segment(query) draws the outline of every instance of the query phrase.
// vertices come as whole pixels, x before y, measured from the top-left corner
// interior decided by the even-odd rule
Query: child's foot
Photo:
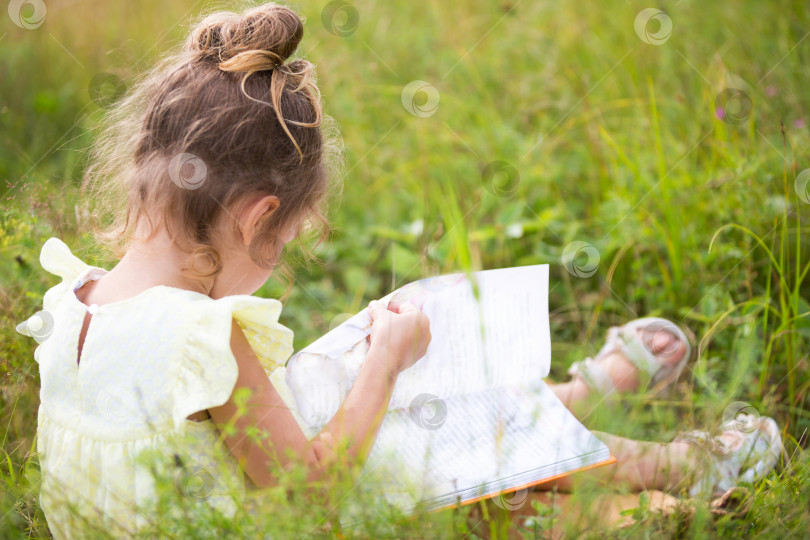
[[[623,393],[648,389],[658,392],[668,388],[679,376],[689,357],[690,348],[688,340],[682,331],[672,322],[658,318],[643,318],[631,322],[621,327],[613,327],[609,329],[606,343],[595,358],[587,358],[583,361],[574,363],[568,371],[574,378],[574,385],[585,386],[604,395],[615,392]]]
[[[714,434],[708,432],[696,431],[685,432],[675,438],[673,442],[686,442],[704,451],[706,460],[700,460],[695,464],[699,475],[689,492],[690,496],[706,495],[713,497],[719,496],[740,482],[753,483],[761,479],[774,468],[783,450],[783,446],[779,429],[775,421],[768,417],[760,417],[749,414],[738,414],[735,418],[728,420],[720,426]]]

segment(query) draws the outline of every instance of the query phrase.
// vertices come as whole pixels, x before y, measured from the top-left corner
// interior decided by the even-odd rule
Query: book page
[[[412,302],[420,306],[430,319],[432,339],[425,356],[399,376],[389,408],[407,408],[420,395],[429,393],[445,399],[497,386],[517,384],[547,376],[550,364],[550,341],[548,321],[548,265],[531,266],[474,272],[470,279],[463,274],[453,274],[414,282],[385,297],[385,301]],[[320,429],[335,413],[353,385],[368,350],[367,337],[371,321],[365,309],[292,357],[287,365],[286,379],[301,414],[315,429]]]
[[[388,411],[365,467],[363,477],[370,483],[383,483],[375,487],[388,502],[410,512],[420,505],[423,510],[430,510],[506,490],[608,460],[610,456],[607,447],[576,420],[543,381],[531,386],[494,389],[425,404],[423,409]]]

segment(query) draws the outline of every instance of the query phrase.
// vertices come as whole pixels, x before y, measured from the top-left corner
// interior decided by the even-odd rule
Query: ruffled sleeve
[[[188,416],[198,411],[221,405],[227,401],[232,392],[238,376],[238,367],[230,345],[232,320],[236,320],[268,375],[284,364],[292,353],[293,331],[277,322],[282,308],[278,300],[261,298],[248,295],[237,295],[192,304],[193,313],[190,319],[190,326],[173,387],[174,401],[172,415],[175,428],[182,430]]]
[[[53,318],[51,314],[57,303],[69,289],[72,282],[81,274],[94,267],[88,265],[73,255],[67,245],[59,239],[51,237],[43,245],[40,255],[40,264],[47,271],[62,278],[62,282],[53,287],[46,292],[43,299],[43,309],[16,326],[16,332],[34,338],[39,344],[48,337],[53,326]]]

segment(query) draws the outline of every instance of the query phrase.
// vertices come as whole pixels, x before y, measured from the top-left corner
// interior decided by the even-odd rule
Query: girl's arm
[[[370,348],[354,386],[336,415],[316,437],[308,441],[288,408],[270,381],[237,323],[233,321],[231,346],[237,361],[239,373],[233,393],[225,404],[209,409],[209,413],[221,432],[226,433],[225,442],[232,454],[243,466],[248,477],[259,487],[271,486],[276,480],[273,471],[294,461],[302,461],[312,472],[309,478],[318,479],[324,476],[342,446],[351,462],[364,459],[371,446],[388,406],[398,374],[424,355],[430,340],[429,321],[419,309],[409,305],[389,310],[372,301],[370,312],[373,321]],[[233,396],[242,388],[247,389],[249,395],[241,412]],[[233,430],[226,427],[231,422]]]

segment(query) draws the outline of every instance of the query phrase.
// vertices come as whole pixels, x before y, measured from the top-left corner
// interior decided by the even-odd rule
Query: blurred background
[[[563,378],[570,363],[599,351],[607,328],[646,315],[665,316],[690,329],[697,351],[674,396],[666,400],[623,404],[622,414],[594,412],[586,426],[629,436],[667,441],[684,429],[717,425],[733,401],[777,419],[796,462],[807,469],[808,388],[810,204],[810,14],[804,1],[767,2],[629,1],[583,2],[457,0],[453,2],[338,0],[289,3],[306,19],[306,34],[297,54],[315,62],[325,110],[339,124],[345,147],[341,197],[331,202],[332,238],[317,249],[320,261],[308,266],[297,262],[295,246],[288,247],[296,278],[280,320],[294,331],[297,350],[350,314],[408,281],[448,272],[548,263],[551,271],[552,377]],[[242,10],[244,3],[193,1],[12,0],[0,18],[0,282],[1,286],[0,425],[7,492],[2,508],[19,532],[38,519],[36,498],[18,491],[32,458],[39,385],[32,342],[12,329],[40,307],[43,292],[57,281],[38,266],[39,247],[50,236],[62,238],[83,261],[110,268],[116,261],[95,244],[77,205],[78,188],[95,127],[104,111],[165,52],[180,45],[195,18],[214,9]],[[805,512],[757,523],[761,533],[808,522]],[[769,485],[773,492],[810,501],[806,483]],[[279,298],[285,285],[272,280],[257,294]]]

